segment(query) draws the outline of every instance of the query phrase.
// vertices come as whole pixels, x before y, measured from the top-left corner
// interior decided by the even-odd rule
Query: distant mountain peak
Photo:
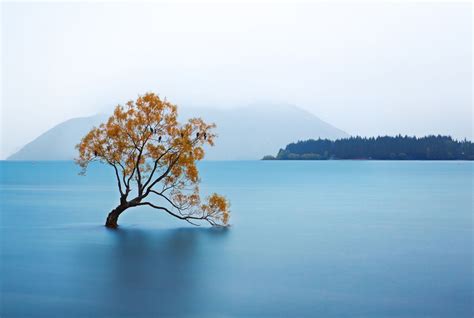
[[[332,139],[348,137],[347,133],[323,121],[316,116],[307,111],[290,104],[260,103],[253,103],[246,106],[223,109],[217,109],[209,107],[179,107],[180,121],[192,117],[201,117],[207,121],[216,123],[218,138],[215,146],[207,150],[206,159],[217,160],[238,160],[259,159],[269,153],[274,153],[287,144],[295,140],[325,138]],[[73,118],[59,124],[42,134],[9,157],[8,160],[72,160],[76,155],[75,146],[86,133],[93,127],[107,120],[108,115],[101,114],[89,117]]]

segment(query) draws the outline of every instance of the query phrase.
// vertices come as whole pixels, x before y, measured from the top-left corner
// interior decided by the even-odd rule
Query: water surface
[[[212,317],[471,317],[473,313],[473,296],[472,177],[474,165],[468,162],[391,162],[357,161],[291,162],[250,161],[246,162],[204,162],[200,164],[203,191],[224,193],[232,202],[232,227],[225,229],[192,226],[145,207],[131,210],[121,217],[119,230],[113,231],[103,227],[106,215],[118,202],[113,173],[106,167],[94,167],[86,177],[77,176],[78,168],[71,162],[0,162],[1,255],[1,284],[0,317],[155,317],[159,316]]]

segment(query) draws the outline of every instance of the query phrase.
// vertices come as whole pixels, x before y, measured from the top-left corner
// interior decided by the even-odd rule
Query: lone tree
[[[140,206],[148,206],[195,225],[202,220],[214,226],[224,226],[228,224],[229,216],[229,203],[223,196],[213,193],[202,203],[199,193],[199,176],[196,162],[204,157],[203,145],[207,144],[213,146],[215,135],[212,130],[215,124],[206,124],[201,118],[193,118],[181,125],[177,120],[177,106],[153,93],[148,93],[143,96],[139,96],[136,101],[130,101],[124,106],[118,105],[108,121],[91,130],[76,147],[80,153],[75,162],[81,166],[81,174],[84,175],[89,163],[96,161],[110,165],[114,170],[120,198],[120,204],[108,214],[105,226],[116,229],[119,216],[129,208]]]

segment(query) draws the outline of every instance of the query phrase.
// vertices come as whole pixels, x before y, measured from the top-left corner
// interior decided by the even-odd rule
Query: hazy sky
[[[353,135],[408,134],[449,134],[461,139],[473,137],[472,88],[472,5],[443,3],[312,3],[242,3],[230,4],[202,3],[198,4],[180,3],[140,4],[131,2],[118,4],[80,3],[3,3],[1,7],[2,47],[1,151],[0,158],[4,158],[49,128],[69,118],[94,114],[152,89],[178,104],[220,107],[261,103],[290,103],[310,111],[324,120]]]

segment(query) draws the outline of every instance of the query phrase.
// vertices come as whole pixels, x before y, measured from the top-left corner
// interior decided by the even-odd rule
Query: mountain
[[[312,114],[299,108],[288,105],[254,105],[250,106],[227,109],[195,108],[180,107],[180,120],[192,117],[200,117],[207,121],[216,123],[218,138],[215,146],[207,150],[206,159],[215,160],[245,160],[259,159],[269,153],[274,153],[284,145],[296,140],[302,140],[312,138],[323,138],[334,139],[348,137],[348,134],[321,120]],[[87,132],[91,128],[98,125],[107,119],[106,115],[101,114],[96,116],[70,119],[50,129],[9,157],[8,160],[70,160],[75,157],[76,151],[74,147]]]
[[[42,134],[32,141],[23,147],[17,152],[7,158],[7,160],[70,160],[74,158],[76,154],[75,146],[81,139],[92,127],[97,125],[106,120],[108,116],[101,114],[89,117],[75,118],[71,119],[59,124]]]

